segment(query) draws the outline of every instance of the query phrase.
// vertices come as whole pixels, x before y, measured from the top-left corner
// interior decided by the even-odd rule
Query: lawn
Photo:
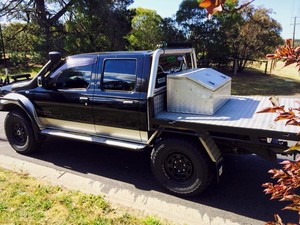
[[[73,191],[68,190],[58,186],[52,186],[44,182],[35,179],[22,172],[18,173],[5,170],[0,168],[0,224],[16,224],[23,225],[27,224],[34,225],[44,224],[59,225],[70,224],[107,225],[158,225],[167,224],[161,222],[156,218],[151,216],[145,217],[139,217],[134,215],[134,211],[117,208],[114,208],[100,196]]]
[[[19,74],[24,74],[26,73],[31,74],[32,77],[36,75],[39,71],[42,68],[40,67],[29,67],[27,68],[23,68],[19,69],[13,68],[9,68],[8,73],[10,74],[8,75]],[[0,68],[0,78],[5,78],[5,72],[4,68]]]
[[[258,66],[256,67],[255,65],[250,68],[246,68],[242,73],[235,75],[231,72],[223,72],[232,77],[232,95],[265,95],[269,96],[274,95],[300,95],[300,76],[297,69],[294,64],[287,67],[283,67],[283,62],[278,62],[274,70],[270,74],[270,68],[268,68],[268,72],[266,75],[264,72],[264,65]]]

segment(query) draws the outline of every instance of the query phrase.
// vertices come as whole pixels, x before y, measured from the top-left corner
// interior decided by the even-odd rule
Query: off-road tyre
[[[37,141],[35,137],[31,122],[30,121],[26,114],[20,110],[11,110],[7,115],[5,119],[4,125],[6,136],[8,140],[8,141],[14,150],[19,153],[25,155],[30,154],[38,150],[40,146],[40,142]]]
[[[199,143],[191,139],[182,139],[169,137],[165,137],[158,145],[154,147],[151,153],[151,166],[152,172],[159,184],[160,184],[170,192],[178,196],[185,197],[189,197],[197,195],[204,191],[209,186],[213,179],[213,166],[212,162],[204,150]]]

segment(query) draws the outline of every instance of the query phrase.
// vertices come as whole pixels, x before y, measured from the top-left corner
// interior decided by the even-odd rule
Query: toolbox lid
[[[231,81],[231,77],[230,77],[215,70],[210,68],[201,68],[199,69],[195,69],[189,70],[172,75],[168,75],[168,78],[175,79],[188,79],[197,83],[203,86],[212,91],[215,91],[222,86],[227,83]]]
[[[191,80],[202,85],[207,88],[213,91],[215,91],[222,86],[228,82],[232,80],[231,79],[230,77],[215,70],[210,68],[200,68],[202,69],[198,69],[191,72],[186,73],[186,77]]]

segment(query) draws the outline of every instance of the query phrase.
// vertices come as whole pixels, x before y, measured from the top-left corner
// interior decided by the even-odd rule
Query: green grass
[[[41,67],[30,67],[28,68],[24,68],[20,69],[16,68],[9,68],[8,71],[9,75],[18,74],[23,74],[27,73],[31,74],[31,77],[33,77],[40,71]],[[0,78],[5,78],[5,72],[4,68],[1,68],[0,71]]]
[[[266,96],[275,95],[300,95],[300,77],[297,69],[294,64],[287,67],[283,67],[283,63],[279,61],[274,69],[271,74],[269,68],[267,74],[264,73],[264,65],[250,68],[247,68],[242,72],[235,75],[231,72],[223,72],[232,77],[232,94],[235,95],[268,95]]]
[[[29,224],[34,225],[40,224],[63,225],[77,224],[84,225],[112,225],[116,224],[121,225],[163,225],[157,218],[151,216],[142,218],[130,214],[123,209],[114,208],[100,196],[89,194],[84,194],[80,192],[68,190],[58,186],[52,186],[32,178],[28,174],[11,172],[0,168],[0,224],[16,224],[21,225]]]
[[[289,77],[285,77],[276,75],[264,74],[258,71],[248,69],[247,71],[244,71],[242,75],[235,76],[231,75],[232,79],[232,94],[235,95],[300,95],[300,81]]]

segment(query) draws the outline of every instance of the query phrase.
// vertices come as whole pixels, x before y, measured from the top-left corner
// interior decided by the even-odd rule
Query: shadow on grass
[[[262,73],[260,70],[247,68],[241,73],[237,73],[239,74],[234,76],[232,72],[221,71],[225,74],[229,75],[232,79],[232,95],[265,95],[269,96],[276,95],[300,95],[300,81],[295,80],[290,78],[282,77],[274,75]]]

